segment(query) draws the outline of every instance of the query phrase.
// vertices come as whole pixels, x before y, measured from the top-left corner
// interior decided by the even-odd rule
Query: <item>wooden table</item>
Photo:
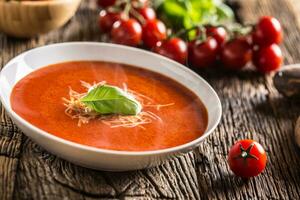
[[[214,70],[200,73],[216,90],[221,99],[224,111],[221,123],[213,134],[197,149],[185,156],[175,158],[161,166],[145,170],[119,173],[96,171],[76,166],[52,155],[45,151],[20,132],[1,108],[0,123],[0,199],[90,199],[113,198],[136,199],[269,199],[300,199],[300,151],[295,145],[293,135],[293,129],[297,117],[300,113],[300,102],[287,100],[280,96],[272,85],[271,76],[262,76],[250,71],[236,73]],[[18,40],[0,34],[0,62],[2,66],[15,56],[26,50],[47,44],[68,41],[100,41],[101,37],[96,22],[98,13],[94,1],[85,1],[75,17],[63,28],[46,35],[28,40]],[[254,22],[259,16],[268,14],[276,16],[282,23],[285,34],[283,48],[286,64],[300,62],[300,15],[300,2],[296,0],[241,0],[231,2],[236,6],[238,18],[244,22]],[[265,172],[258,177],[245,182],[233,175],[230,171],[226,161],[227,153],[235,141],[245,138],[253,138],[261,143],[267,151],[269,161]]]

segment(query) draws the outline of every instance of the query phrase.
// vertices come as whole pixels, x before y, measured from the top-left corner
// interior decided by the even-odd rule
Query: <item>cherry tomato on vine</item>
[[[265,46],[270,45],[274,43],[277,44],[281,43],[282,39],[282,30],[280,22],[276,19],[276,18],[268,16],[263,16],[259,21],[257,25],[256,25],[252,35],[254,43],[260,46]]]
[[[98,0],[97,2],[98,6],[102,7],[103,8],[110,7],[108,6],[113,6],[116,2],[116,0]]]
[[[142,8],[137,10],[138,12],[144,19],[144,20],[148,21],[146,20],[152,20],[156,19],[156,14],[153,8],[148,7],[144,7]]]
[[[117,21],[121,19],[121,13],[117,13],[109,12],[105,10],[102,10],[99,15],[99,19],[98,21],[100,29],[104,32],[108,32],[111,31],[113,24]]]
[[[212,66],[216,61],[218,53],[218,45],[216,39],[212,38],[214,37],[209,37],[204,41],[202,42],[198,41],[194,41],[189,44],[189,46],[188,59],[190,64],[195,67],[205,67]]]
[[[145,23],[143,27],[143,31],[142,38],[144,43],[148,48],[152,48],[156,46],[157,42],[164,40],[167,38],[167,31],[166,27],[162,21],[155,19],[154,20],[150,20]]]
[[[111,32],[111,38],[112,42],[125,45],[132,46],[136,46],[140,44],[142,36],[142,28],[140,24],[134,19],[130,18],[131,19],[122,19],[114,23]]]
[[[258,143],[252,140],[241,140],[234,144],[232,148],[230,150],[228,157],[228,161],[230,168],[233,172],[236,175],[244,178],[248,178],[253,177],[258,175],[265,169],[267,161],[267,158],[266,153],[262,146]]]
[[[251,59],[252,55],[252,51],[251,46],[248,41],[247,38],[243,37],[239,37],[232,40],[224,44],[224,45],[221,52],[221,60],[225,67],[229,68],[230,69],[240,69],[244,67]]]
[[[224,27],[219,26],[212,26],[208,25],[204,27],[205,29],[206,37],[212,37],[216,40],[218,45],[218,49],[220,50],[223,45],[226,41],[228,36],[227,32]],[[199,36],[201,35],[201,30],[199,29],[196,34]]]
[[[207,27],[206,28],[206,32],[207,36],[210,36],[214,38],[217,42],[219,46],[219,47],[223,47],[221,46],[226,42],[227,36],[228,38],[227,32],[224,27],[217,27],[209,26]]]
[[[185,64],[187,57],[187,46],[185,42],[179,38],[178,38],[175,37],[170,39],[158,42],[155,48],[154,47],[154,52],[174,60],[180,63]]]
[[[279,69],[283,61],[283,58],[282,53],[280,47],[276,44],[272,44],[272,45],[264,47],[262,47],[254,51],[253,60],[254,65],[256,66],[257,70],[263,73],[268,73],[275,70]]]

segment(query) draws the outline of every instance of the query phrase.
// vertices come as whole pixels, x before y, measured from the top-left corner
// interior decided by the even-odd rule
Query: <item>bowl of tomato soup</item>
[[[113,171],[122,171],[140,169],[155,166],[176,155],[187,152],[196,147],[214,130],[220,121],[221,113],[221,104],[217,95],[210,85],[198,75],[186,67],[162,56],[139,49],[118,45],[104,43],[82,42],[55,44],[37,48],[26,52],[11,60],[2,70],[0,76],[0,95],[2,104],[14,123],[31,139],[50,152],[73,163],[89,168]]]

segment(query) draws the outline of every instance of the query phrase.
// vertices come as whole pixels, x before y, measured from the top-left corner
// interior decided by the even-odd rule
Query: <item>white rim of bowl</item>
[[[156,155],[177,152],[181,150],[187,149],[191,148],[202,141],[212,133],[216,128],[220,122],[222,114],[222,108],[220,100],[217,94],[213,88],[203,78],[193,71],[185,66],[177,62],[165,57],[155,53],[150,52],[145,50],[127,46],[108,43],[96,42],[66,42],[62,43],[57,43],[31,49],[15,57],[6,64],[2,69],[0,73],[0,77],[2,77],[2,71],[12,63],[24,56],[34,51],[45,48],[58,46],[73,45],[86,45],[107,46],[126,49],[132,51],[136,51],[153,56],[157,58],[165,61],[170,62],[185,71],[193,75],[198,77],[211,91],[217,100],[218,104],[216,107],[219,110],[217,119],[210,129],[205,131],[205,133],[196,139],[184,144],[169,148],[157,150],[145,151],[122,151],[106,149],[94,147],[73,142],[59,137],[51,134],[31,124],[24,119],[12,110],[5,102],[0,92],[0,99],[5,110],[11,115],[15,118],[23,125],[39,134],[44,135],[48,139],[54,140],[57,142],[62,143],[69,146],[78,148],[82,150],[92,151],[98,153],[110,154],[117,155],[135,156]]]

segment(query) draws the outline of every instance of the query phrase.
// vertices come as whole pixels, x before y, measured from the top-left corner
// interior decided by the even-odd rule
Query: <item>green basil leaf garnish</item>
[[[110,114],[131,115],[136,115],[140,112],[142,108],[140,103],[136,100],[135,100],[133,96],[127,93],[123,90],[117,87],[108,85],[102,85],[95,88],[94,88],[90,91],[89,91],[87,95],[82,98],[81,99],[82,104],[83,103],[90,108],[100,114]]]

